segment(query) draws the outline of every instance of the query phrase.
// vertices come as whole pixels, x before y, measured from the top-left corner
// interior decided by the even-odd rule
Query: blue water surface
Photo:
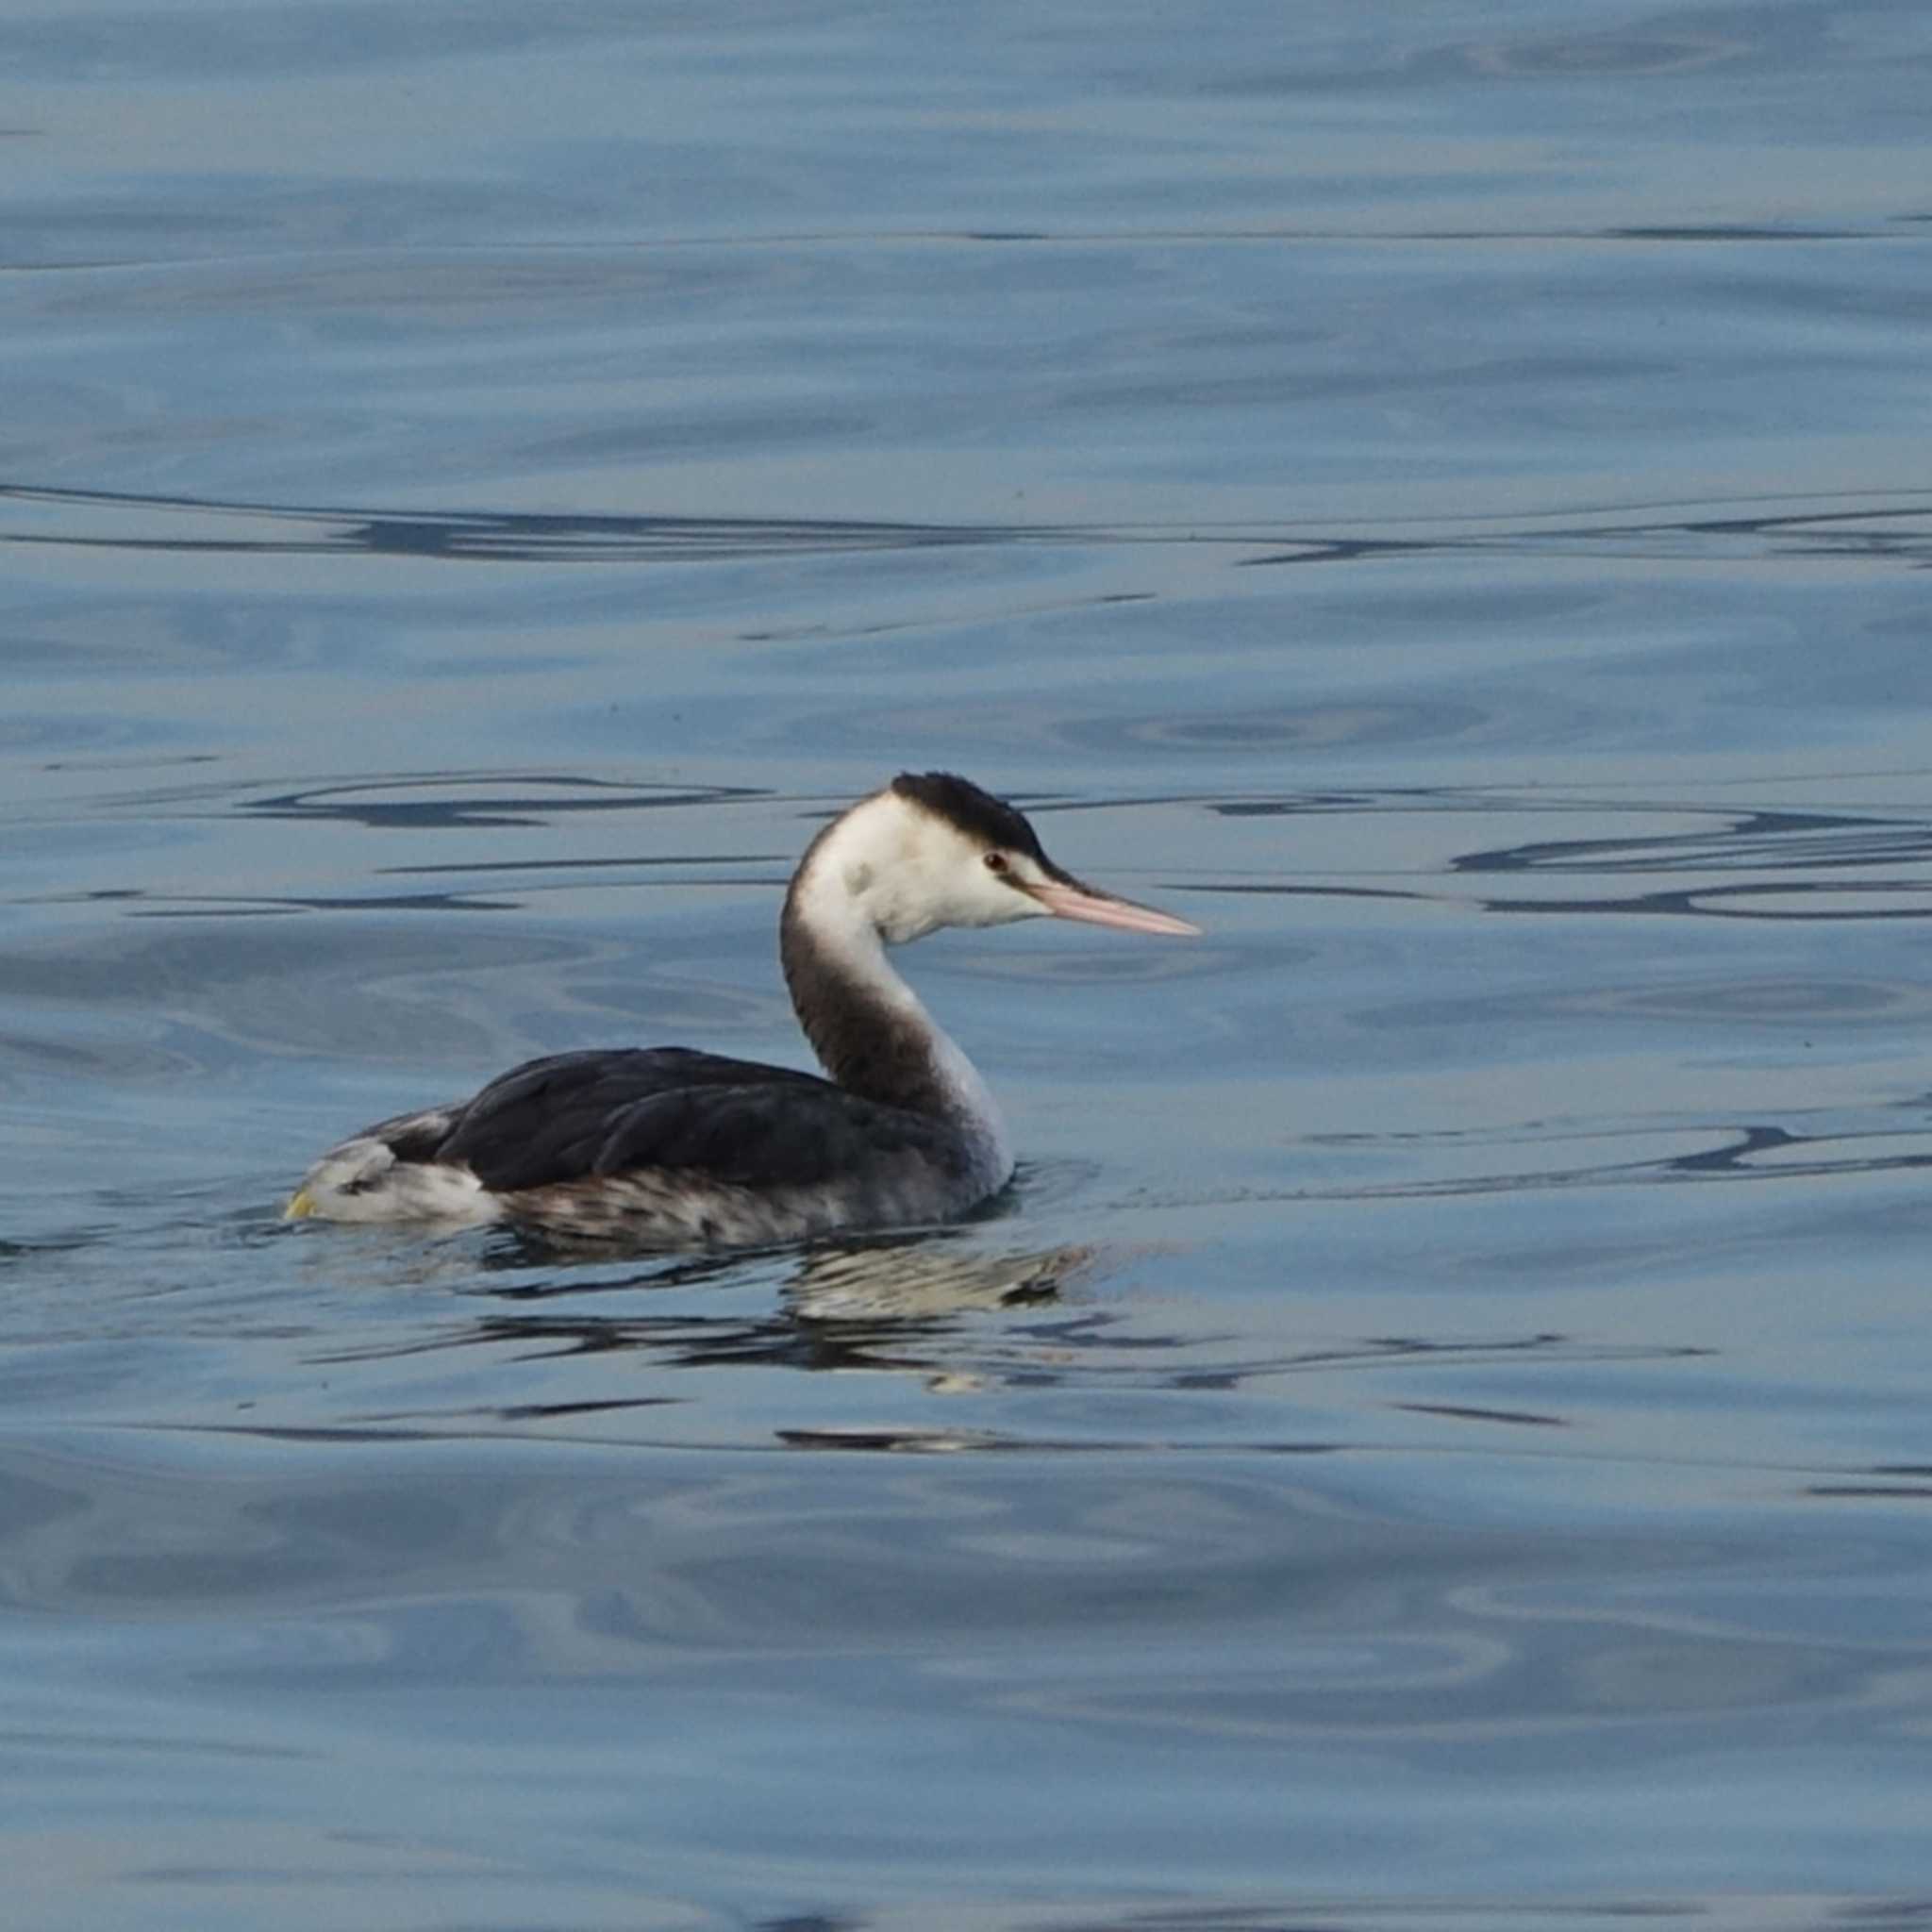
[[[542,1932],[750,1926],[922,1932],[1582,1927],[1656,1917],[1724,1931],[1919,1924],[1932,1891],[1932,1447],[1924,1310],[1932,1216],[1932,758],[1929,11],[1915,4],[988,5],[49,0],[0,10],[0,312],[12,369],[0,453],[0,1829],[8,1925],[52,1932]],[[507,1236],[284,1224],[279,1203],[328,1140],[546,1050],[667,1040],[803,1064],[772,936],[783,880],[824,817],[904,767],[958,769],[1024,804],[1062,864],[1203,924],[1189,945],[1060,926],[938,938],[907,969],[1007,1105],[1023,1168],[1012,1193],[962,1228],[724,1258],[557,1254]]]

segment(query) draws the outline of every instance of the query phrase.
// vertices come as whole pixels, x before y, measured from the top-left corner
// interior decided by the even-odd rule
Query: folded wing
[[[464,1107],[441,1142],[414,1157],[468,1166],[491,1192],[508,1193],[642,1172],[686,1172],[728,1185],[809,1188],[909,1157],[946,1170],[960,1164],[957,1135],[927,1116],[866,1101],[813,1074],[679,1048],[573,1052],[525,1063],[494,1080]]]

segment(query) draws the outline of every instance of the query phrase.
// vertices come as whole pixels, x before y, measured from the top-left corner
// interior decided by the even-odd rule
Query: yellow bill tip
[[[310,1192],[305,1188],[297,1191],[289,1200],[284,1209],[283,1219],[297,1220],[312,1217],[316,1211],[316,1205]]]

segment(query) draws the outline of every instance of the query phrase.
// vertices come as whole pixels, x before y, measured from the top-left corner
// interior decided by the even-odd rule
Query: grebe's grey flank
[[[663,1248],[724,1247],[948,1220],[1005,1187],[1014,1167],[1000,1113],[979,1075],[891,966],[885,950],[947,926],[985,927],[1046,915],[1141,933],[1191,936],[1191,923],[1085,886],[1050,861],[1024,816],[965,780],[948,774],[906,774],[844,811],[813,840],[789,887],[779,929],[782,967],[802,1027],[830,1078],[680,1048],[589,1050],[537,1058],[501,1075],[467,1101],[383,1121],[325,1153],[287,1205],[287,1215],[357,1222],[504,1223]]]

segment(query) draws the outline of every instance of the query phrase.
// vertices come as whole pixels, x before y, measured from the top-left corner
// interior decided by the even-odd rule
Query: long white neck
[[[850,852],[840,853],[837,824],[813,845],[788,892],[781,923],[781,956],[787,981],[801,1025],[828,1074],[841,1087],[871,1101],[947,1120],[979,1142],[1005,1172],[1011,1169],[1005,1126],[995,1102],[971,1061],[937,1024],[889,959],[883,938],[862,893],[851,890]]]

